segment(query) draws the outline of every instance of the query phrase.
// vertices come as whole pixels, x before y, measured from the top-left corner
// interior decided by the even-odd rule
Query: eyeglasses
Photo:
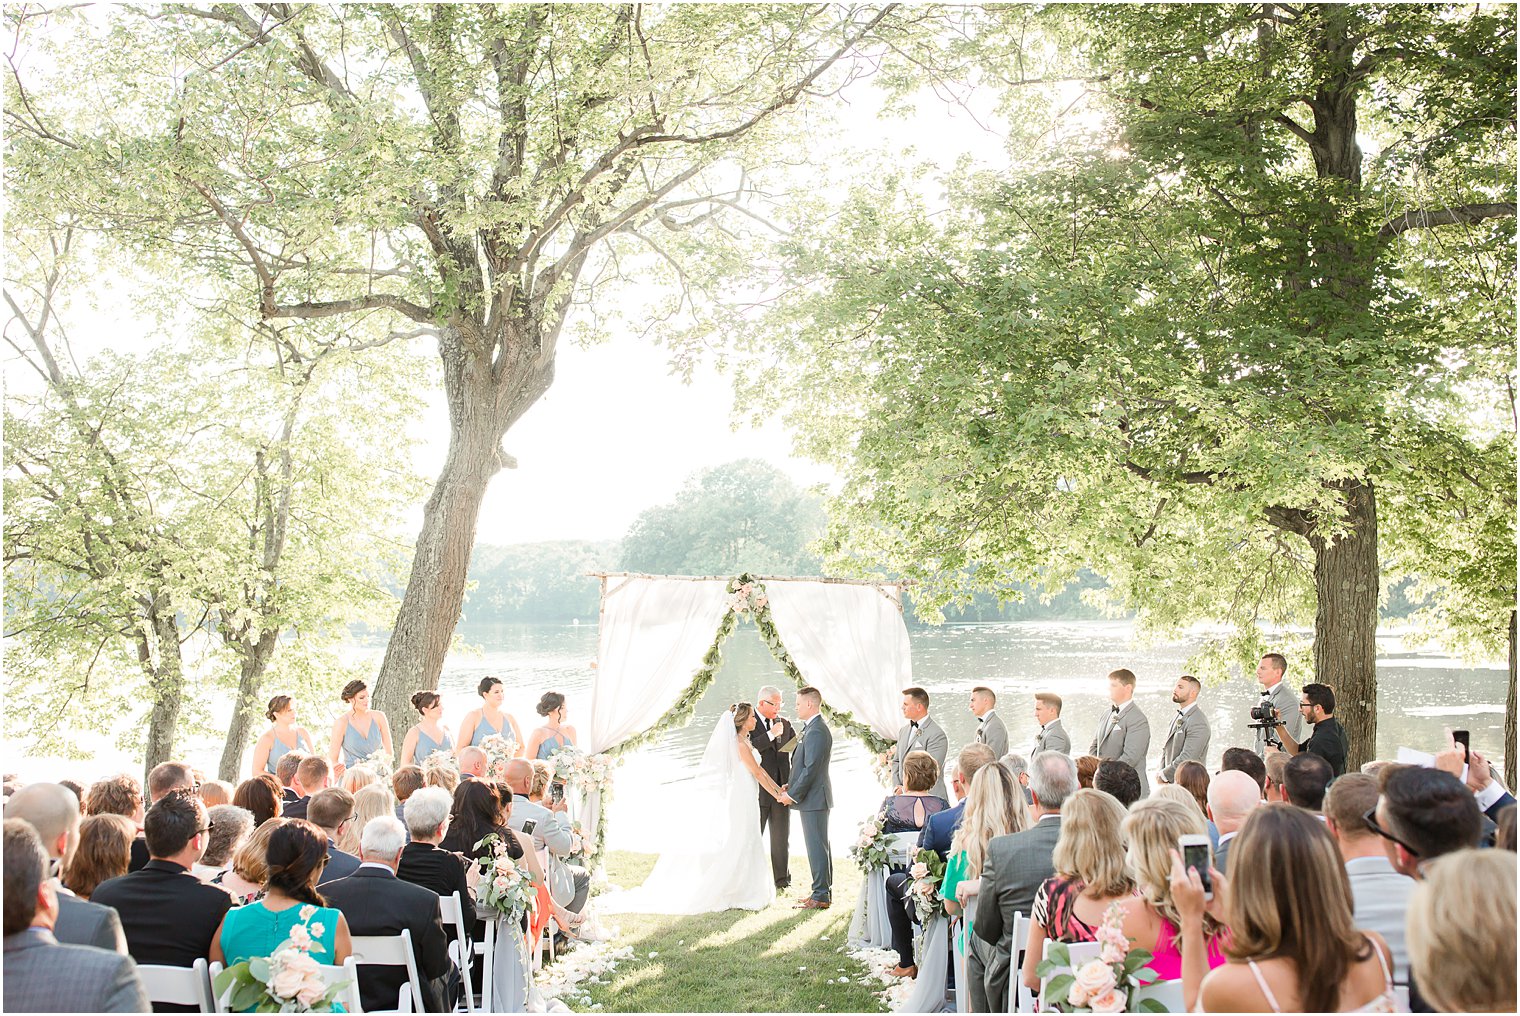
[[[197,835],[209,833],[214,827],[214,822],[208,821],[206,826],[197,830]]]
[[[1307,702],[1299,702],[1299,709],[1309,709],[1313,707],[1313,703]]]
[[[1362,819],[1372,831],[1381,837],[1391,841],[1402,847],[1416,858],[1420,858],[1420,852],[1416,850],[1407,843],[1382,827],[1376,820],[1376,806],[1363,814]]]

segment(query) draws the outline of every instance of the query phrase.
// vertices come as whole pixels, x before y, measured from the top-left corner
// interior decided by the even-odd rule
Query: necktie
[[[771,729],[774,720],[767,718],[764,721],[767,732]]]

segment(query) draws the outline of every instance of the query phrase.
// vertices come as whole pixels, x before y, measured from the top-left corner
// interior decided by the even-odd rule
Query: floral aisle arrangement
[[[884,831],[885,816],[877,813],[862,821],[859,828],[859,836],[849,852],[863,873],[868,875],[873,871],[887,865],[889,856],[887,835]]]
[[[945,861],[932,849],[923,848],[918,850],[909,872],[912,882],[909,892],[912,897],[921,928],[927,928],[932,921],[944,913],[944,904],[938,891],[946,869]]]
[[[554,777],[569,787],[575,787],[583,793],[594,791],[602,792],[604,808],[611,790],[614,759],[606,753],[588,754],[573,746],[567,745],[554,752],[549,760],[554,769]]]
[[[873,774],[885,789],[894,787],[892,776],[892,751],[886,751],[871,754],[870,763]]]
[[[1166,1008],[1154,999],[1145,999],[1136,1004],[1132,1002],[1133,993],[1143,984],[1155,980],[1156,972],[1147,966],[1153,957],[1148,950],[1133,947],[1122,929],[1123,911],[1117,903],[1109,907],[1095,936],[1102,949],[1099,957],[1073,970],[1068,947],[1062,943],[1050,943],[1045,959],[1036,968],[1040,978],[1048,978],[1044,990],[1045,1004],[1056,1011],[1076,1013],[1165,1012]]]
[[[488,773],[493,778],[499,778],[506,764],[515,757],[517,746],[515,739],[509,735],[491,735],[481,742],[480,747],[486,752],[488,759]]]
[[[268,957],[254,957],[232,965],[218,975],[212,988],[219,998],[231,989],[228,1004],[231,1011],[274,1012],[333,1012],[336,998],[350,983],[345,981],[329,985],[324,982],[319,969],[320,963],[312,956],[326,951],[312,936],[321,936],[325,930],[321,924],[306,925],[316,911],[315,907],[306,904],[297,912],[301,922],[293,926],[286,940]]]
[[[477,891],[477,900],[483,907],[500,911],[513,921],[531,906],[537,894],[531,882],[530,875],[509,856],[505,842],[496,834],[492,832],[472,847],[475,852],[485,848],[490,852],[476,862],[481,878]]]
[[[729,601],[729,609],[739,614],[759,614],[768,604],[768,599],[763,586],[752,580],[745,581],[748,576],[741,576],[736,589],[732,590]]]

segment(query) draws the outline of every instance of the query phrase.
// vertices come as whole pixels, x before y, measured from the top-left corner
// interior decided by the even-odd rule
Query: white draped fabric
[[[764,582],[777,633],[806,681],[820,690],[828,706],[849,713],[884,738],[894,738],[902,721],[897,708],[901,689],[913,685],[908,636],[894,587],[804,581]]]
[[[942,1010],[945,1000],[948,972],[952,962],[949,938],[949,919],[941,914],[933,920],[925,931],[920,946],[918,960],[918,972],[914,982],[914,989],[910,996],[893,1011],[904,1013],[936,1013]]]

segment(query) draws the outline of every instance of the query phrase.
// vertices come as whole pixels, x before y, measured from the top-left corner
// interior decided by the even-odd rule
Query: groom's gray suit
[[[832,885],[832,865],[828,834],[829,813],[833,803],[829,769],[833,736],[820,714],[807,721],[800,730],[798,744],[793,753],[790,780],[787,786],[787,794],[795,803],[792,807],[798,812],[812,876],[811,899],[824,903],[831,903]]]

